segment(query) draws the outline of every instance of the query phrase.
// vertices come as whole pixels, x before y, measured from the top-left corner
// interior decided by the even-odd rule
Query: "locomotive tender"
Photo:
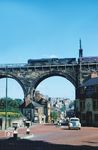
[[[98,56],[94,56],[96,57],[80,57],[78,60],[79,62],[84,63],[98,63]]]

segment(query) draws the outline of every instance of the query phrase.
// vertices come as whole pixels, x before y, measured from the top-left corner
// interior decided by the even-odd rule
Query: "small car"
[[[80,119],[76,117],[72,117],[74,118],[70,118],[69,121],[68,128],[71,129],[79,129],[80,131],[81,127]]]
[[[58,125],[63,126],[67,125],[66,124],[66,120],[65,119],[61,119],[61,121],[60,119]]]

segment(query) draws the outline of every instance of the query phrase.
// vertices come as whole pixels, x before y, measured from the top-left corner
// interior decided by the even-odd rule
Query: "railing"
[[[16,64],[0,64],[0,68],[11,68],[20,67],[18,68],[26,66],[28,64],[24,63],[20,63]]]
[[[60,67],[64,67],[65,66],[66,67],[67,66],[71,67],[69,66],[77,66],[78,64],[79,63],[66,64],[68,63],[64,64],[48,64],[44,65],[42,64],[36,65],[32,65],[25,63],[19,63],[15,64],[0,64],[0,68],[6,68],[4,69],[9,68],[21,68],[22,67],[26,68],[33,67],[31,68],[36,68],[41,67],[39,68],[46,67],[58,67],[56,66]],[[87,66],[94,65],[98,65],[98,63],[81,63],[82,66],[86,66],[89,65]]]
[[[33,67],[31,68],[35,67],[33,68],[39,68],[46,67],[44,68],[49,67],[55,67],[59,66],[57,67],[71,66],[76,66],[77,64],[76,63],[70,64],[56,64],[58,65],[51,64],[47,65],[49,64],[45,65],[41,65],[43,64],[37,65],[31,65],[24,63],[20,63],[16,64],[0,64],[0,68],[6,68],[4,69],[9,68],[21,68],[22,67],[27,68],[31,67],[29,68]]]

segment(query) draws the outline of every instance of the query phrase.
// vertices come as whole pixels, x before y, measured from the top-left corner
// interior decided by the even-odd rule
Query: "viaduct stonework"
[[[89,78],[92,72],[98,72],[98,57],[83,57],[83,51],[81,48],[81,44],[80,46],[79,53],[79,57],[78,59],[70,58],[58,58],[44,59],[30,60],[25,64],[16,64],[0,65],[0,79],[2,78],[6,78],[6,77],[15,79],[20,85],[22,87],[24,94],[24,100],[26,103],[26,104],[32,101],[36,87],[40,84],[40,82],[49,77],[54,76],[61,76],[65,78],[71,82],[74,85],[76,93],[76,99],[77,97],[78,87],[86,80]]]

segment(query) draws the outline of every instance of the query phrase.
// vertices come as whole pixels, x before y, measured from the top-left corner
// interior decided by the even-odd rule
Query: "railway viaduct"
[[[98,72],[98,62],[90,63],[82,63],[82,62],[77,60],[76,63],[68,64],[62,64],[64,65],[59,64],[55,65],[53,64],[49,65],[51,64],[44,65],[40,64],[39,66],[28,65],[28,63],[22,64],[11,64],[3,65],[5,64],[0,65],[0,79],[3,78],[10,78],[14,79],[19,83],[22,88],[24,93],[24,97],[25,105],[29,104],[33,99],[34,98],[34,94],[35,90],[40,83],[40,82],[49,77],[54,76],[61,76],[65,78],[71,82],[74,85],[76,93],[76,97],[77,99],[77,94],[78,88],[85,80],[89,78],[89,77],[93,70],[94,71]],[[79,54],[79,58],[81,59],[83,50],[82,49],[80,44]]]

